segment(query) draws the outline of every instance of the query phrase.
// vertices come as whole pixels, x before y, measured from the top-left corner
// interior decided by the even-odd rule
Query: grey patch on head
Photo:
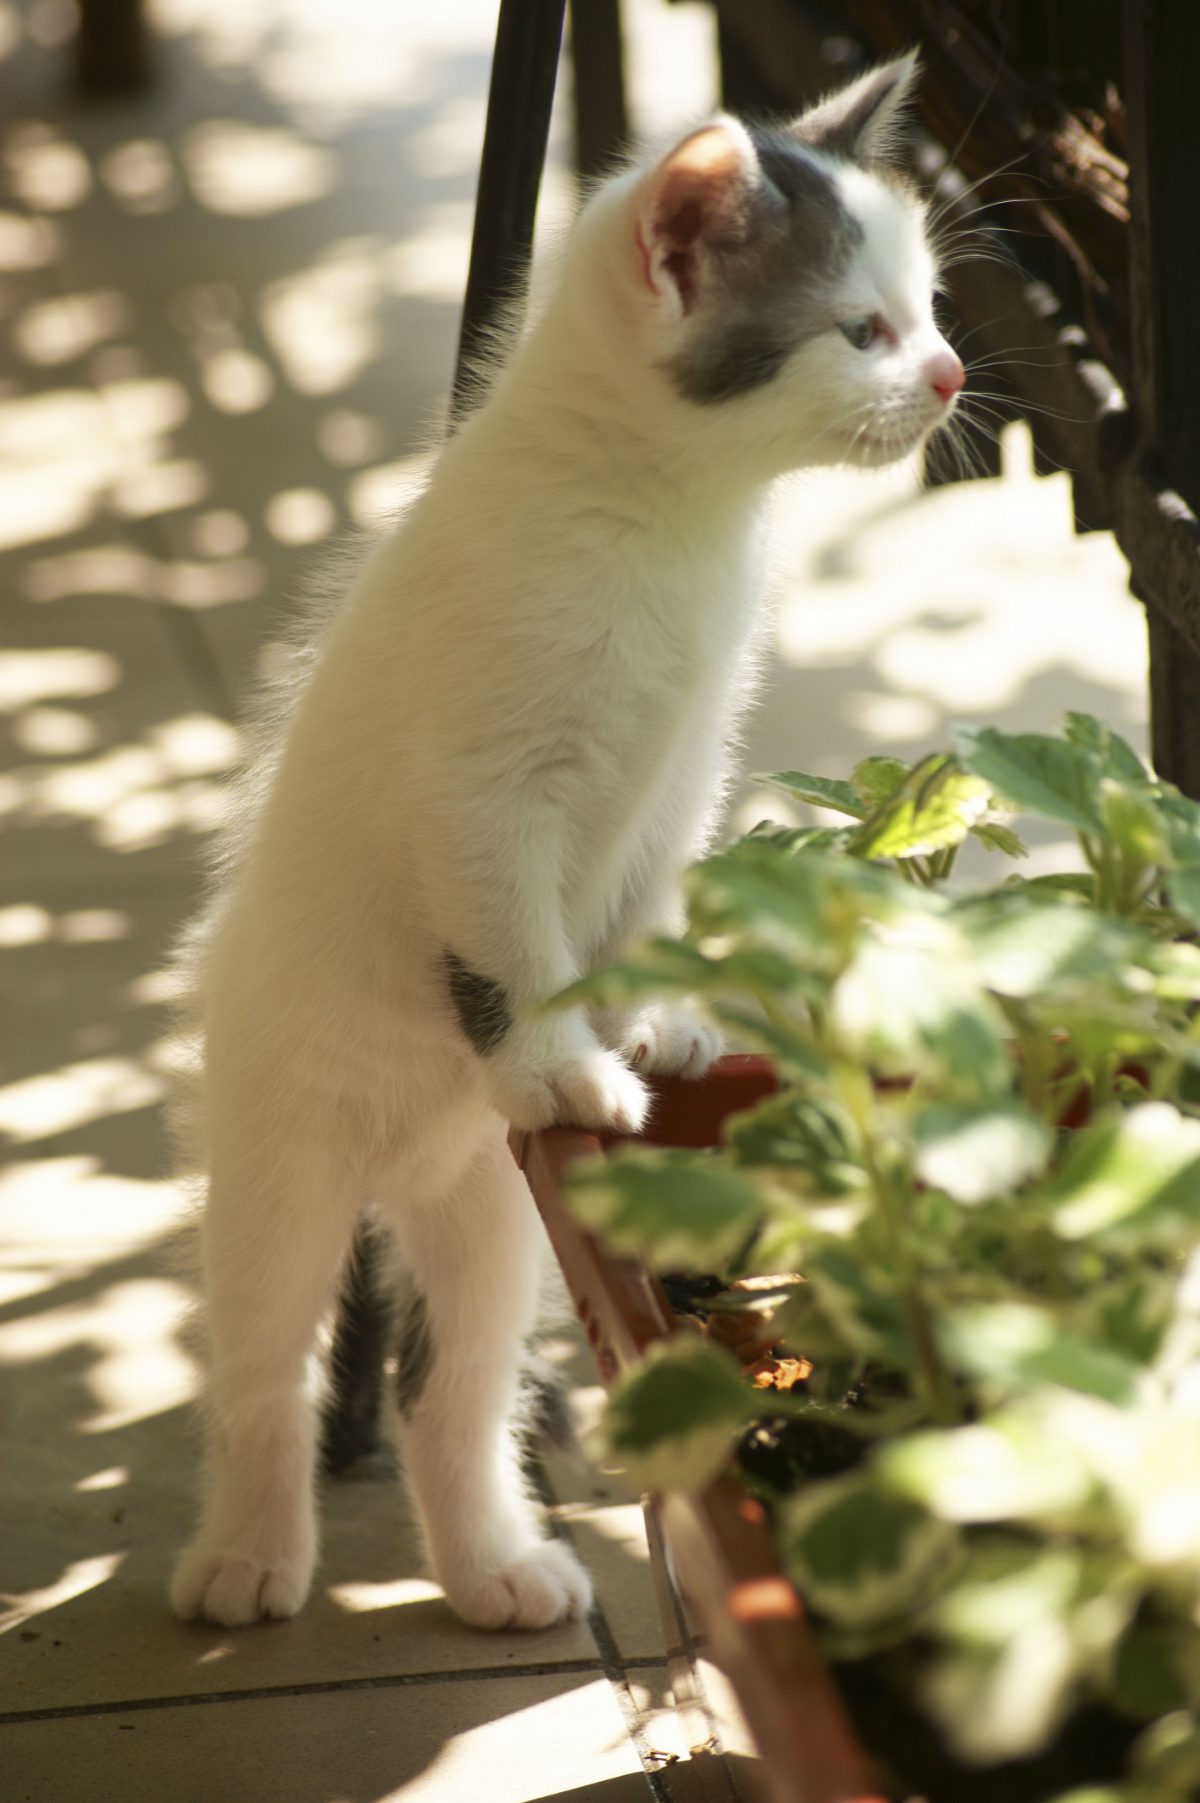
[[[918,66],[913,51],[869,72],[808,110],[789,128],[803,141],[876,171],[898,167],[905,157],[902,112],[914,84]]]
[[[448,948],[444,954],[450,994],[462,1031],[478,1054],[483,1056],[496,1049],[512,1028],[512,1015],[506,991],[502,985],[474,970]]]
[[[407,1300],[400,1316],[397,1349],[396,1396],[401,1415],[407,1420],[411,1417],[423,1394],[433,1365],[434,1349],[425,1300],[420,1294],[413,1293]]]
[[[720,403],[768,385],[797,348],[829,329],[829,293],[864,237],[861,226],[845,207],[829,174],[785,126],[747,125],[765,179],[751,196],[744,228],[738,239],[714,248],[714,269],[719,291],[709,306],[710,318],[693,342],[666,366],[678,393],[697,404]]]

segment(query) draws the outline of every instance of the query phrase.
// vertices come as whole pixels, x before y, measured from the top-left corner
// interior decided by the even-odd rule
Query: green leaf
[[[806,1281],[800,1285],[774,1314],[771,1331],[797,1356],[809,1358],[821,1372],[831,1362],[861,1363],[862,1334],[852,1328],[849,1335],[820,1308],[816,1293]]]
[[[1095,756],[1105,773],[1122,781],[1148,786],[1152,779],[1133,749],[1124,738],[1094,716],[1080,712],[1068,712],[1065,717],[1064,732],[1068,741]]]
[[[809,1254],[805,1262],[806,1288],[804,1294],[834,1328],[841,1342],[862,1358],[881,1357],[905,1371],[914,1360],[904,1313],[890,1273],[873,1267],[850,1250],[828,1241]]]
[[[1185,917],[1193,927],[1200,928],[1200,867],[1193,865],[1180,865],[1165,872],[1165,887],[1172,908]]]
[[[763,1187],[700,1152],[642,1149],[577,1162],[566,1177],[566,1199],[570,1213],[590,1230],[601,1235],[615,1251],[643,1255],[660,1268],[710,1271],[734,1254],[749,1237],[769,1204]]]
[[[1122,1639],[1116,1651],[1113,1680],[1115,1703],[1123,1712],[1142,1717],[1164,1715],[1200,1701],[1200,1637],[1191,1626],[1181,1623],[1135,1624]]]
[[[1089,1286],[1086,1295],[1078,1298],[1076,1319],[1088,1338],[1096,1339],[1139,1366],[1150,1364],[1157,1356],[1173,1314],[1177,1286],[1174,1272],[1159,1268],[1156,1261],[1139,1259],[1133,1267],[1123,1261],[1108,1280]]]
[[[718,959],[747,944],[765,944],[793,959],[797,969],[822,971],[834,967],[838,947],[827,942],[826,921],[830,881],[824,858],[780,857],[769,844],[748,838],[712,856],[686,874],[685,887],[691,923],[706,954]]]
[[[1015,808],[1066,824],[1086,834],[1102,830],[1097,795],[1100,772],[1097,762],[1077,745],[1041,735],[1029,734],[1010,735],[991,728],[960,728],[955,737],[961,761]]]
[[[866,1179],[848,1121],[832,1107],[817,1103],[793,1091],[785,1091],[730,1119],[723,1134],[739,1165],[762,1165],[808,1171],[822,1194],[839,1195],[861,1188]]]
[[[1129,861],[1150,866],[1163,865],[1169,861],[1170,855],[1165,824],[1153,795],[1143,778],[1136,786],[1107,777],[1101,783],[1099,793],[1103,822],[1107,835]]]
[[[1159,791],[1159,808],[1165,824],[1171,866],[1166,875],[1166,889],[1172,907],[1195,927],[1200,927],[1200,805],[1164,784]]]
[[[840,779],[828,779],[795,770],[780,773],[752,775],[750,781],[777,790],[793,799],[817,806],[828,808],[857,819],[862,819],[867,811],[850,784]]]
[[[954,1648],[938,1653],[921,1686],[927,1705],[954,1753],[968,1765],[990,1766],[1015,1759],[1032,1757],[1046,1746],[1068,1712],[1077,1675],[1074,1651],[1066,1625],[1049,1616],[1001,1648]]]
[[[817,1484],[783,1505],[777,1533],[786,1569],[810,1605],[840,1625],[853,1626],[885,1622],[925,1600],[951,1575],[959,1543],[954,1531],[902,1497],[886,1494],[866,1473],[858,1472]]]
[[[1046,1803],[1160,1803],[1159,1799],[1153,1796],[1147,1790],[1121,1785],[1103,1785],[1077,1788],[1048,1799]]]
[[[830,1013],[849,1052],[872,1063],[884,1076],[928,1076],[952,1092],[975,1096],[993,1095],[1011,1090],[1014,1072],[1005,1047],[1005,1026],[993,1001],[980,989],[952,941],[903,936],[899,932],[861,943],[855,957],[833,987]]]
[[[917,1433],[882,1451],[879,1462],[880,1479],[893,1489],[918,1501],[944,1520],[958,1524],[1053,1519],[1076,1510],[1087,1500],[1093,1485],[1088,1465],[1079,1452],[1048,1434],[1040,1419],[1011,1411],[990,1421],[948,1431]]]
[[[740,1428],[758,1412],[759,1399],[746,1382],[738,1363],[720,1348],[692,1333],[681,1333],[652,1347],[643,1360],[612,1389],[601,1424],[600,1441],[603,1456],[625,1472],[634,1486],[647,1490],[699,1490],[718,1475],[728,1460],[733,1441]]]
[[[1133,1753],[1131,1765],[1136,1778],[1152,1784],[1161,1794],[1182,1799],[1194,1799],[1200,1787],[1200,1723],[1194,1713],[1182,1710],[1156,1721],[1140,1736]]]
[[[937,753],[921,761],[850,839],[850,848],[860,856],[870,858],[908,858],[961,844],[974,824],[986,814],[991,796],[986,782],[962,770],[950,753]]]
[[[974,823],[970,831],[989,850],[998,851],[1012,858],[1023,858],[1028,856],[1028,849],[1018,834],[1006,825],[992,820]]]
[[[1019,885],[1021,891],[1040,893],[1047,892],[1051,894],[1077,898],[1089,907],[1094,904],[1096,891],[1095,877],[1089,872],[1079,871],[1053,872],[1022,879],[1013,878],[1009,881]]]
[[[1149,956],[1150,943],[1129,926],[1042,891],[1032,884],[1022,884],[979,896],[969,896],[954,905],[950,919],[961,933],[978,978],[993,992],[1016,999],[1035,999],[1061,990],[1064,985],[1107,988],[1121,985],[1123,972],[1139,953]]]
[[[886,756],[871,756],[860,761],[852,771],[852,784],[856,793],[866,805],[866,810],[870,813],[892,797],[909,776],[909,766],[898,759]]]
[[[1090,1661],[1092,1648],[1074,1633],[1070,1606],[1078,1583],[1080,1560],[1074,1549],[1053,1547],[1036,1554],[1027,1550],[1023,1563],[1007,1573],[988,1573],[982,1582],[970,1577],[935,1610],[938,1624],[946,1634],[921,1685],[928,1706],[954,1752],[968,1764],[989,1765],[1036,1754],[1047,1745],[1070,1708],[1080,1676]]]
[[[850,849],[860,856],[879,859],[890,858],[908,859],[962,844],[988,803],[987,787],[962,772],[925,802],[903,796],[894,798],[851,839]]]
[[[588,974],[546,1003],[549,1012],[579,1006],[609,1007],[636,1004],[657,996],[684,995],[711,997],[734,991],[780,995],[805,986],[806,977],[784,953],[767,947],[725,944],[712,956],[688,941],[653,939],[634,945],[622,961]]]
[[[1047,1619],[1001,1648],[957,1648],[937,1656],[921,1687],[934,1719],[958,1757],[969,1765],[992,1765],[1041,1753],[1068,1711],[1077,1674],[1070,1636],[1062,1622]]]
[[[1167,1102],[1150,1102],[1080,1132],[1058,1180],[1048,1190],[1053,1227],[1064,1240],[1080,1240],[1117,1228],[1134,1228],[1142,1232],[1183,1220],[1193,1223],[1200,1214],[1200,1122],[1185,1116]]]
[[[1095,1554],[1061,1539],[1039,1548],[1024,1537],[976,1537],[953,1590],[936,1600],[929,1616],[941,1644],[925,1689],[927,1698],[956,1752],[972,1762],[992,1762],[1034,1753],[1047,1743],[1083,1683],[1107,1672],[1114,1648],[1137,1604],[1139,1591],[1111,1555]]]
[[[1016,1190],[1044,1168],[1053,1145],[1053,1137],[1045,1124],[1014,1098],[985,1105],[937,1103],[923,1110],[913,1122],[917,1172],[923,1181],[948,1193],[961,1203],[973,1205]]]
[[[685,880],[692,934],[705,956],[726,966],[730,957],[754,947],[786,960],[793,987],[813,977],[824,981],[843,963],[864,918],[886,920],[936,914],[947,905],[942,897],[914,889],[892,870],[841,855],[782,856],[769,844],[749,837],[717,853],[689,871]]]
[[[1156,946],[1149,962],[1152,970],[1155,994],[1163,999],[1190,1002],[1200,1001],[1200,948],[1193,943],[1173,942]]]
[[[757,823],[745,837],[752,840],[770,844],[776,851],[786,855],[793,855],[802,851],[827,851],[843,849],[851,828],[802,827],[798,828],[782,826],[772,820],[764,820]]]
[[[1122,1407],[1135,1400],[1139,1366],[1113,1349],[1059,1326],[1048,1310],[1022,1303],[979,1304],[954,1310],[940,1322],[938,1340],[950,1364],[974,1378],[996,1380],[1005,1388],[1019,1392],[1033,1385],[1046,1383],[1096,1396]]]
[[[827,1082],[829,1077],[828,1063],[813,1045],[811,1031],[799,1024],[793,1025],[775,1015],[770,1017],[757,1011],[749,1004],[743,1006],[718,998],[709,1003],[709,1012],[718,1023],[727,1028],[743,1047],[759,1050],[771,1056],[782,1079]]]

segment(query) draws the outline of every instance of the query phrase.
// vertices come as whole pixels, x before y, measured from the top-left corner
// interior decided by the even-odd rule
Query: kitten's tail
[[[405,1277],[384,1229],[368,1214],[360,1221],[344,1272],[331,1344],[328,1386],[322,1424],[321,1461],[326,1475],[342,1478],[373,1474],[391,1463],[384,1419],[387,1361],[395,1358],[394,1396],[401,1406],[412,1376],[407,1361],[422,1356],[414,1337],[406,1332]],[[562,1376],[538,1348],[539,1335],[563,1319],[563,1300],[552,1278],[544,1285],[538,1330],[526,1346],[520,1373],[521,1397],[515,1419],[526,1459],[535,1460],[540,1441],[565,1450],[575,1445],[575,1431]]]

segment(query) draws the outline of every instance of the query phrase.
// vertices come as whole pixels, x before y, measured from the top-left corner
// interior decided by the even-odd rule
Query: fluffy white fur
[[[230,1625],[294,1613],[305,1601],[315,1564],[316,1331],[360,1210],[375,1205],[426,1308],[433,1360],[403,1435],[404,1464],[436,1575],[457,1612],[480,1626],[544,1626],[587,1607],[589,1582],[567,1549],[546,1539],[520,1477],[510,1429],[520,1347],[534,1320],[544,1236],[506,1143],[509,1122],[637,1129],[648,1105],[640,1071],[702,1072],[719,1050],[714,1032],[685,1010],[649,1007],[633,1018],[536,1015],[534,1007],[639,932],[680,927],[679,874],[707,843],[732,730],[750,691],[760,611],[759,516],[767,485],[780,471],[841,460],[878,461],[907,452],[947,411],[930,371],[951,356],[930,316],[931,262],[918,205],[904,189],[831,156],[826,169],[866,235],[830,303],[828,329],[800,346],[770,383],[710,406],[683,398],[668,371],[722,304],[717,244],[761,180],[752,141],[736,122],[718,120],[655,166],[616,177],[585,208],[544,307],[492,380],[485,401],[443,449],[426,490],[351,581],[271,747],[243,792],[217,897],[189,953],[205,1067],[194,1151],[207,1174],[206,1247],[212,1471],[201,1523],[174,1576],[174,1607]],[[447,993],[446,950],[505,991],[514,1025],[493,1052],[476,1055]],[[837,322],[864,313],[887,320],[895,336],[865,353],[845,341]],[[695,231],[670,218],[682,190]]]

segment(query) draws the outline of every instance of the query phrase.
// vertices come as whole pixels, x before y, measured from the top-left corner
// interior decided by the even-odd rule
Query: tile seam
[[[549,1676],[609,1675],[600,1657],[583,1659],[525,1663],[518,1665],[488,1666],[424,1673],[401,1673],[206,1692],[61,1705],[0,1712],[0,1727],[44,1720],[55,1720],[259,1700],[277,1697],[321,1695],[361,1690],[409,1688],[424,1685]],[[638,1660],[639,1665],[665,1664],[665,1660]]]

